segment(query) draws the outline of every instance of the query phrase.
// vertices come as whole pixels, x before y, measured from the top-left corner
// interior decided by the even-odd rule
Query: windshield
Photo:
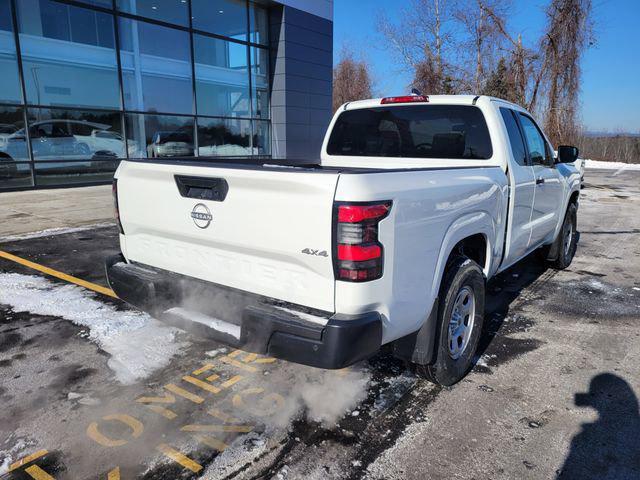
[[[470,159],[489,159],[492,154],[491,140],[483,114],[478,107],[459,105],[413,105],[379,107],[346,111],[339,116],[332,131],[327,148],[328,155],[383,157]]]

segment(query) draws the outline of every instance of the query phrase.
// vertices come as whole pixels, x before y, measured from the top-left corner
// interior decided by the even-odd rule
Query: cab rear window
[[[399,157],[414,158],[462,159],[489,159],[492,155],[492,147],[489,132],[482,112],[476,106],[454,105],[407,105],[348,110],[340,114],[334,126],[327,147],[327,154],[337,156]]]

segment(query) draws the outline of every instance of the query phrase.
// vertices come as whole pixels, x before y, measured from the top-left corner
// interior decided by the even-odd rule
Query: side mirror
[[[562,145],[558,147],[558,163],[572,163],[576,161],[578,157],[579,152],[577,147],[571,146]]]

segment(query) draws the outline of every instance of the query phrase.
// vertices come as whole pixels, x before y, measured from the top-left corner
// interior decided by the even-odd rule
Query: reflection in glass
[[[247,9],[245,0],[192,0],[193,28],[204,31],[245,41],[247,40]]]
[[[86,3],[86,4],[99,6],[105,8],[112,8],[112,1],[110,0],[76,0],[81,3]]]
[[[268,56],[268,50],[260,48],[251,47],[252,75],[252,92],[253,96],[252,105],[253,116],[259,118],[269,118],[268,72],[269,57]]]
[[[198,117],[198,152],[199,156],[248,156],[252,154],[251,143],[251,121],[247,120],[227,119],[209,119]]]
[[[35,175],[38,186],[70,184],[82,184],[100,182],[111,181],[114,173],[117,168],[119,161],[89,160],[77,162],[55,162],[35,163]]]
[[[7,161],[0,155],[0,192],[2,189],[15,188],[33,187],[33,182],[30,163],[16,163]]]
[[[268,121],[254,121],[253,151],[254,155],[271,155],[271,147],[270,124]]]
[[[0,0],[0,73],[0,101],[12,103],[21,103],[21,95],[16,52],[15,44],[12,25],[11,6],[9,0]]]
[[[268,44],[268,17],[267,10],[261,7],[251,3],[250,6],[250,26],[249,33],[251,42],[266,45]]]
[[[193,113],[193,96],[191,78],[191,60],[189,34],[183,31],[128,19],[120,18],[120,35],[121,59],[125,104],[125,110],[182,113]]]
[[[188,7],[187,0],[117,0],[117,8],[122,11],[141,16],[184,26],[188,26]]]
[[[14,152],[12,147],[15,142],[20,142],[19,138],[24,136],[19,133],[23,130],[24,122],[23,109],[15,107],[6,107],[0,106],[0,189],[32,186],[31,168],[29,163],[18,163],[22,161],[28,161],[28,153],[25,148]]]
[[[29,132],[34,160],[49,161],[108,160],[125,157],[124,143],[120,129],[120,115],[115,112],[85,111],[54,109],[29,109]],[[26,152],[26,140],[23,138],[12,145],[12,151],[18,151]],[[24,136],[24,129],[17,132]]]
[[[219,39],[194,34],[194,48],[196,80],[196,91],[199,114],[215,116],[239,116],[246,117],[250,116],[249,105],[249,83],[247,63],[247,46]]]
[[[0,160],[5,162],[28,161],[29,159],[27,149],[23,148],[15,149],[14,145],[21,142],[25,147],[24,136],[24,117],[22,108],[12,107],[0,106]]]
[[[193,137],[194,129],[193,118],[161,115],[126,114],[126,130],[127,146],[129,158],[181,157],[189,157],[194,155],[194,144]]]
[[[119,108],[120,104],[113,22],[113,15],[60,3],[50,0],[40,0],[36,5],[40,8],[33,8],[34,2],[19,2],[19,28],[24,77],[27,99],[30,104],[47,105],[83,106],[109,108]]]

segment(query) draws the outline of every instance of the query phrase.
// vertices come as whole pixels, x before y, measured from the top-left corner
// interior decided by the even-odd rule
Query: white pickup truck
[[[325,136],[319,165],[295,165],[273,160],[257,161],[205,158],[124,160],[115,175],[114,188],[122,254],[106,260],[108,282],[121,299],[165,321],[242,349],[322,368],[342,368],[375,354],[383,345],[390,344],[396,356],[415,363],[417,372],[445,386],[459,381],[471,367],[482,328],[486,281],[538,248],[545,248],[542,259],[557,268],[567,268],[576,250],[576,229],[580,175],[573,164],[578,154],[576,147],[560,146],[556,158],[552,146],[529,113],[510,102],[483,96],[428,96],[415,95],[351,102],[338,109]]]

